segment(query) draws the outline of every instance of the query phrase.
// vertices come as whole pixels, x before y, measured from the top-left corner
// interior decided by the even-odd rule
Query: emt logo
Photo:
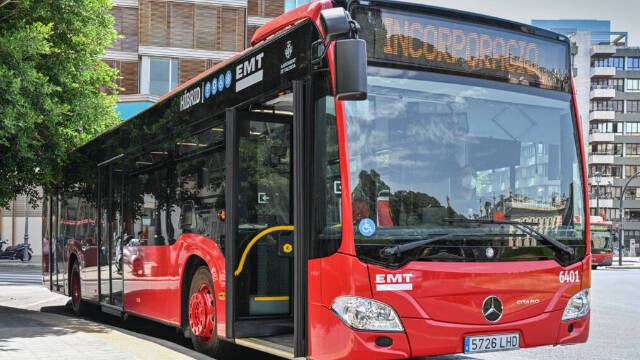
[[[412,290],[413,288],[411,281],[412,274],[376,274],[375,278],[376,282],[376,290],[379,291],[409,290]]]

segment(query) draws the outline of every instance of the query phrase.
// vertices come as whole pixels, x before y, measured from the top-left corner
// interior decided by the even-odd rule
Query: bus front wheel
[[[201,266],[195,272],[192,279],[189,294],[189,304],[188,308],[190,337],[195,350],[210,355],[215,355],[219,353],[220,347],[220,341],[217,335],[217,324],[215,304],[215,296],[212,278],[210,271],[207,266]]]

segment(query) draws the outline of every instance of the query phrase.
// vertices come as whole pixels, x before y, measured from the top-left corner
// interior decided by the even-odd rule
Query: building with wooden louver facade
[[[115,83],[120,87],[117,111],[122,119],[126,119],[158,100],[161,96],[205,70],[243,50],[247,46],[255,31],[262,25],[286,11],[308,2],[310,0],[113,0],[114,6],[111,11],[115,21],[115,28],[122,37],[107,50],[102,61],[119,70],[119,77]]]

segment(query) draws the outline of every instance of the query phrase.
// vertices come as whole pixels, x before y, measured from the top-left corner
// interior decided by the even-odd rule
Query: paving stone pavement
[[[60,315],[0,306],[0,359],[76,359],[80,360],[121,359],[193,359],[188,356],[154,343],[81,319],[74,319]]]

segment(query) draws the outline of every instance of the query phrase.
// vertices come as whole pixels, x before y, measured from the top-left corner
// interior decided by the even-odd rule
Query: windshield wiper
[[[450,233],[442,235],[415,241],[405,244],[386,247],[380,250],[380,256],[387,258],[413,249],[418,248],[433,242],[458,236],[465,237],[469,237],[484,236],[489,235],[486,233],[479,232],[477,233]]]
[[[530,225],[537,225],[537,223],[524,222],[512,220],[483,219],[451,218],[445,218],[444,221],[447,222],[459,222],[474,223],[491,224],[508,225],[512,225],[519,229],[536,235],[549,244],[571,255],[574,255],[575,251],[570,247],[553,238],[543,234],[535,229]]]

